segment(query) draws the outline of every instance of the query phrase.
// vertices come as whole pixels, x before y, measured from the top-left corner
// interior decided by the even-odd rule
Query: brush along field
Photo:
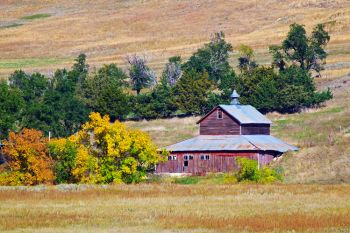
[[[134,53],[143,54],[150,60],[150,64],[159,74],[169,56],[180,55],[186,58],[199,47],[209,40],[211,34],[218,31],[224,31],[228,40],[236,49],[239,44],[244,43],[252,46],[257,51],[257,59],[260,64],[267,64],[271,61],[267,51],[268,45],[280,43],[288,31],[289,25],[295,22],[306,25],[308,32],[318,23],[325,23],[331,35],[331,41],[328,47],[330,55],[327,60],[328,64],[324,77],[329,78],[341,76],[350,73],[350,2],[345,0],[287,0],[283,1],[275,0],[262,1],[254,0],[237,0],[233,1],[217,0],[193,0],[175,1],[171,0],[123,1],[102,0],[98,1],[62,0],[51,1],[47,0],[20,1],[16,0],[1,1],[0,8],[0,77],[5,78],[15,69],[21,68],[29,72],[38,71],[48,74],[53,74],[55,68],[70,67],[75,57],[80,53],[87,53],[89,63],[94,67],[98,67],[105,63],[115,62],[126,69],[125,55]],[[236,66],[237,53],[233,52],[232,57],[232,66]]]
[[[0,232],[6,232],[146,232],[275,232],[350,232],[350,185],[208,185],[143,184],[141,185],[101,186],[68,186],[20,188],[0,188]]]

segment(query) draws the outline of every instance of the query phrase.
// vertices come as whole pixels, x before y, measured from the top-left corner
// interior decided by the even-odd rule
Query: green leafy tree
[[[233,69],[230,67],[228,59],[229,59],[229,53],[233,51],[232,45],[225,41],[225,36],[223,32],[218,32],[220,33],[215,33],[211,39],[210,43],[204,45],[204,47],[197,50],[189,59],[183,66],[184,70],[189,71],[193,69],[194,70],[199,73],[203,72],[207,72],[210,80],[217,82],[221,80],[221,78]]]
[[[307,36],[306,31],[303,25],[295,24],[291,24],[289,32],[286,39],[282,43],[280,46],[276,45],[270,46],[270,52],[273,58],[273,64],[281,70],[285,69],[287,64],[290,63],[294,64],[297,63],[301,69],[308,70],[314,70],[319,73],[323,68],[324,59],[327,57],[327,52],[326,54],[325,48],[328,43],[330,39],[328,32],[326,32],[323,24],[319,24],[315,26],[312,32],[311,36]]]
[[[204,72],[205,73],[199,73],[194,70],[185,71],[182,77],[177,83],[175,87],[174,100],[177,107],[185,113],[194,115],[203,114],[207,108],[207,104],[208,96],[213,87],[213,83],[209,79],[208,73]]]
[[[132,87],[132,89],[136,91],[137,95],[139,95],[142,89],[145,88],[149,88],[155,85],[156,83],[156,77],[154,72],[147,66],[146,59],[142,57],[134,55],[132,56],[128,56],[127,58],[128,62],[130,65],[129,71],[129,75],[131,79]]]
[[[7,138],[8,132],[16,129],[16,123],[19,123],[20,119],[20,114],[22,109],[24,105],[24,101],[19,90],[16,88],[10,88],[5,81],[1,81],[0,84],[0,139]]]
[[[22,70],[18,70],[11,74],[10,79],[9,77],[10,86],[19,89],[26,103],[32,103],[37,101],[44,95],[47,90],[49,86],[49,80],[43,75],[39,73],[35,73],[31,75],[27,74],[23,71]]]
[[[88,113],[89,113],[87,108],[83,103],[76,95],[77,79],[72,76],[71,73],[63,69],[64,70],[57,70],[51,80],[49,88],[39,100],[31,104],[22,120],[22,124],[24,127],[42,130],[47,135],[50,130],[52,136],[59,137],[70,135],[77,131],[80,127],[87,119]]]
[[[74,177],[72,172],[76,165],[76,159],[78,151],[79,146],[75,143],[68,139],[60,138],[62,139],[55,139],[49,142],[48,146],[49,148],[50,154],[54,160],[53,169],[56,183],[74,183],[79,181]]]

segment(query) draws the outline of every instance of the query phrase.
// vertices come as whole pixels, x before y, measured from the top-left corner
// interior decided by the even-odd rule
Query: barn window
[[[189,160],[193,160],[193,156],[191,155],[184,155],[184,160],[187,160],[185,161]]]
[[[202,160],[210,160],[210,155],[201,155],[200,158]]]
[[[222,111],[220,110],[218,110],[217,113],[217,119],[222,119],[223,117]]]
[[[177,156],[168,156],[168,160],[177,160]]]

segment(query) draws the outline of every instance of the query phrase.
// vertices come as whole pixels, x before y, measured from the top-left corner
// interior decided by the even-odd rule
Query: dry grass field
[[[67,186],[20,188],[0,188],[0,232],[111,232],[189,232],[193,233],[204,232],[350,232],[350,185],[344,185],[206,185],[142,184],[143,185],[101,186]]]
[[[115,62],[125,68],[125,55],[132,53],[144,54],[150,61],[150,65],[159,73],[168,57],[175,55],[180,55],[186,58],[194,51],[209,39],[211,34],[218,31],[225,31],[228,40],[236,47],[243,42],[256,48],[258,62],[262,64],[269,63],[270,59],[267,52],[267,46],[271,44],[280,43],[287,33],[289,25],[295,22],[306,25],[309,32],[316,23],[326,23],[332,38],[328,48],[330,55],[327,61],[328,65],[323,77],[330,78],[350,73],[350,2],[345,0],[287,0],[283,1],[273,0],[262,1],[254,0],[247,1],[243,0],[228,1],[222,0],[185,0],[181,1],[165,0],[152,0],[140,1],[134,0],[122,1],[102,0],[98,1],[64,0],[35,0],[31,1],[3,0],[0,4],[0,75],[4,78],[15,69],[22,68],[29,72],[38,71],[50,74],[57,68],[69,67],[78,53],[86,53],[92,66],[98,67],[105,63]],[[236,65],[237,53],[232,53],[232,65]]]

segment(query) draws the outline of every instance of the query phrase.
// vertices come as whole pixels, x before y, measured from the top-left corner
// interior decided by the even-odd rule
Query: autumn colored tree
[[[125,125],[118,121],[111,124],[109,116],[102,117],[99,113],[91,113],[89,122],[84,125],[82,130],[78,132],[75,141],[88,147],[88,153],[81,160],[81,170],[84,170],[84,174],[91,176],[99,183],[118,183],[122,182],[129,183],[138,182],[144,178],[146,171],[150,169],[164,157],[157,152],[157,148],[152,142],[148,134],[144,132],[126,128]],[[91,167],[91,161],[97,162],[97,166]],[[89,173],[85,173],[86,167],[90,166]]]
[[[90,121],[84,124],[82,130],[67,139],[61,139],[50,141],[50,152],[56,160],[54,168],[57,183],[72,183],[76,182],[81,183],[133,183],[138,182],[145,178],[146,172],[165,157],[166,153],[161,154],[157,152],[157,148],[152,142],[148,134],[141,131],[128,128],[118,120],[111,124],[109,116],[102,116],[98,113],[90,113]]]
[[[0,178],[0,184],[13,185],[28,185],[47,184],[51,184],[54,178],[52,170],[52,160],[48,154],[47,143],[47,139],[43,136],[42,132],[32,129],[24,129],[18,133],[10,132],[8,139],[4,141],[4,147],[3,151],[7,168],[5,172],[1,173]]]

